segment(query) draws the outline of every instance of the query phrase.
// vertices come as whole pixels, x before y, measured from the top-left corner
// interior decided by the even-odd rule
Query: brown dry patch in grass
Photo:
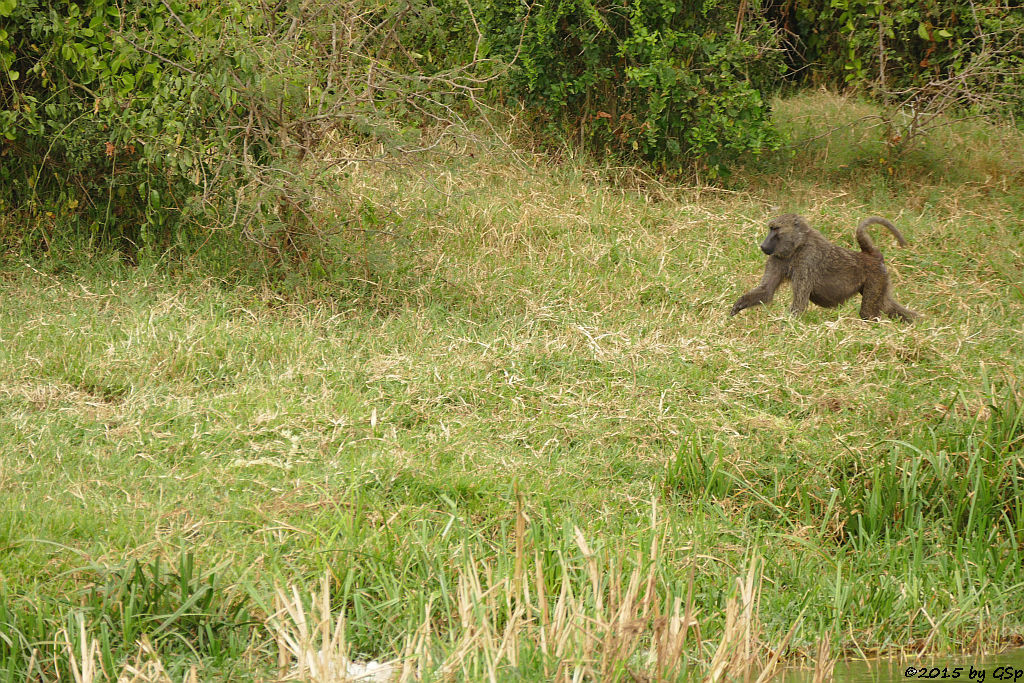
[[[99,421],[109,419],[119,415],[120,398],[81,390],[66,384],[41,384],[29,381],[22,383],[5,381],[0,383],[0,396],[22,400],[38,411],[60,411],[81,414],[89,419]]]

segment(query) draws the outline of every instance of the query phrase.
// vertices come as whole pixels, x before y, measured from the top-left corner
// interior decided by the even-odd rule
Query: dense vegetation
[[[0,0],[0,668],[0,680],[332,680],[378,659],[403,680],[724,679],[852,653],[976,650],[1019,644],[1024,628],[1024,357],[1017,351],[1024,308],[1024,140],[1019,127],[1022,11],[1012,3],[912,2],[627,2],[244,2]],[[904,250],[878,234],[900,300],[925,315],[913,326],[858,321],[855,303],[791,322],[780,303],[727,320],[728,305],[759,276],[756,240],[775,205],[805,214],[832,240],[852,247],[851,226],[869,212],[893,218],[911,242]]]
[[[493,105],[520,102],[544,146],[577,148],[715,176],[733,169],[738,160],[777,148],[781,140],[769,121],[768,101],[787,80],[861,85],[895,107],[882,113],[885,139],[898,151],[944,112],[1022,114],[1022,13],[1010,3],[978,7],[972,1],[883,3],[878,0],[752,4],[745,0],[712,0],[699,4],[644,0],[613,3],[573,0],[533,5],[505,0],[425,1],[378,5],[360,0],[251,6],[236,0],[202,3],[150,0],[122,6],[107,0],[55,3],[46,0],[5,0],[0,6],[0,133],[3,142],[0,201],[20,216],[4,241],[33,249],[46,246],[56,227],[95,237],[119,237],[131,257],[138,248],[162,251],[171,244],[220,227],[246,237],[269,253],[306,256],[309,238],[345,226],[348,219],[318,214],[318,202],[342,160],[324,158],[337,137],[364,136],[382,142],[382,160],[404,159],[425,125],[460,126]]]

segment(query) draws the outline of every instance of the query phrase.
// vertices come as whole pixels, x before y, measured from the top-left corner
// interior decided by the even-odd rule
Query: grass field
[[[827,655],[988,649],[1019,641],[1024,629],[1024,402],[1024,135],[973,121],[940,130],[919,152],[885,164],[864,104],[819,92],[778,103],[775,114],[793,149],[740,172],[725,189],[663,183],[634,169],[492,147],[407,168],[360,166],[338,180],[347,197],[357,197],[364,231],[337,238],[349,258],[335,260],[324,277],[262,278],[201,254],[126,267],[111,252],[7,253],[0,264],[0,669],[0,680],[163,680],[336,679],[344,660],[393,662],[391,674],[419,680],[721,679]],[[890,217],[910,240],[903,250],[877,229],[899,301],[924,315],[916,325],[860,321],[856,301],[789,320],[787,290],[774,304],[726,317],[731,303],[761,276],[759,243],[774,206],[802,213],[833,241],[853,248],[853,226],[866,214]]]

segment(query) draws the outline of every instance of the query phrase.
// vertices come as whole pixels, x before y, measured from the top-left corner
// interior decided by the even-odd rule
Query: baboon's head
[[[769,223],[769,234],[759,247],[767,255],[783,259],[790,258],[803,243],[810,226],[804,218],[795,214],[784,214],[772,219]]]

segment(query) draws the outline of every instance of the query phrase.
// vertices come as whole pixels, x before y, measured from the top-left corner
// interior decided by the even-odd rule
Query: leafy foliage
[[[0,96],[0,136],[3,140],[2,201],[49,225],[40,232],[44,240],[57,221],[90,226],[93,235],[120,236],[133,253],[137,247],[159,250],[184,234],[183,225],[205,230],[226,228],[277,255],[287,252],[305,257],[303,239],[331,228],[334,218],[316,215],[318,197],[330,189],[331,170],[347,160],[313,153],[339,133],[385,142],[384,158],[416,144],[416,133],[401,121],[462,122],[453,105],[466,99],[494,72],[489,63],[467,61],[452,71],[421,62],[425,57],[405,50],[396,26],[437,38],[440,14],[421,17],[363,2],[282,3],[272,8],[231,0],[203,3],[157,0],[118,5],[107,0],[89,0],[67,5],[46,0],[3,0],[1,4],[0,60],[7,83]]]
[[[224,87],[235,61],[229,56],[212,57],[205,42],[196,40],[192,30],[212,27],[217,18],[232,14],[240,18],[240,7],[218,2],[200,10],[182,2],[144,2],[123,6],[102,0],[65,4],[34,0],[6,0],[4,42],[0,56],[11,87],[3,92],[0,134],[4,139],[3,200],[33,215],[79,219],[96,231],[109,229],[134,243],[149,243],[163,230],[213,159],[202,153],[214,140],[194,141],[197,131],[204,131],[232,108],[232,93]]]
[[[860,84],[877,78],[882,86],[901,88],[924,84],[950,71],[962,69],[966,60],[982,51],[1008,47],[1007,41],[1019,40],[1024,18],[1019,11],[1004,3],[985,5],[959,0],[916,2],[905,0],[884,3],[879,0],[799,0],[794,7],[795,28],[807,50],[807,62],[821,65],[815,76]],[[1018,65],[1017,69],[993,72],[991,86],[1008,90],[1021,83],[1024,56],[1018,52],[1005,55],[1005,66]]]
[[[746,10],[746,3],[708,1],[698,5],[657,0],[629,0],[622,2],[566,0],[529,7],[508,3],[495,22],[498,26],[522,26],[521,67],[514,72],[511,89],[536,111],[549,130],[559,130],[598,152],[633,152],[669,168],[696,161],[718,170],[737,156],[774,147],[776,141],[769,125],[766,97],[777,84],[783,67],[774,32],[759,13]],[[518,35],[508,30],[495,38],[508,54]]]
[[[808,73],[816,80],[865,88],[892,108],[883,119],[885,140],[893,147],[904,149],[926,130],[942,124],[941,115],[998,114],[1023,115],[1024,107],[1024,14],[1011,3],[1000,2],[983,6],[969,0],[943,0],[883,2],[879,0],[797,0],[788,19],[802,49],[804,64],[818,67]]]

